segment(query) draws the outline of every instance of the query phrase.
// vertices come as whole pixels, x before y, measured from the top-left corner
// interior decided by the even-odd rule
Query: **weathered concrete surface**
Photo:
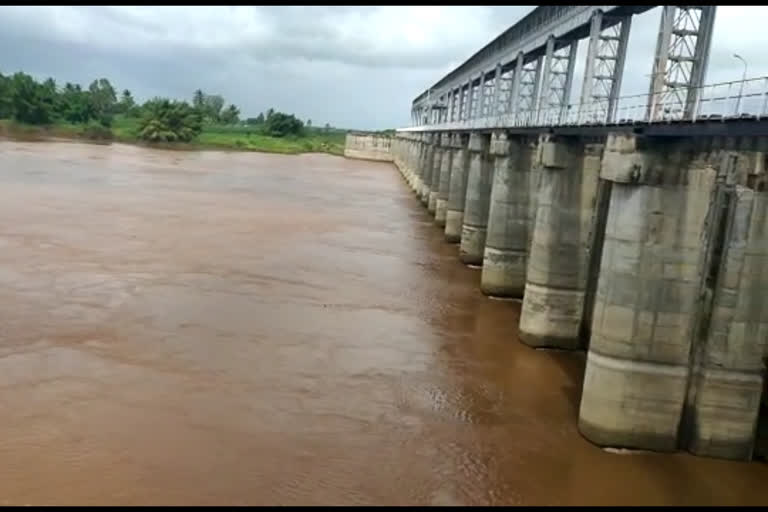
[[[436,212],[436,204],[440,182],[440,177],[444,152],[444,148],[441,135],[434,135],[434,148],[432,169],[432,173],[430,183],[430,191],[428,197],[428,212],[434,216]]]
[[[406,176],[406,180],[412,191],[415,191],[417,175],[416,174],[416,165],[418,160],[417,155],[418,148],[416,140],[407,139],[403,139],[403,158],[405,166],[404,172]]]
[[[408,152],[406,148],[407,140],[396,136],[392,141],[391,146],[391,150],[393,158],[393,162],[402,176],[410,186],[410,172],[408,166]]]
[[[451,243],[457,243],[461,241],[465,205],[467,190],[467,181],[469,169],[469,153],[468,149],[469,139],[469,134],[459,134],[455,136],[455,143],[458,147],[455,151],[452,161],[452,167],[450,181],[450,186],[446,212],[445,239]]]
[[[424,142],[425,137],[423,135],[414,140],[414,171],[413,190],[417,198],[420,199],[423,185],[424,162],[427,146],[428,145]]]
[[[444,133],[441,137],[441,144],[443,148],[439,183],[435,211],[435,223],[440,227],[444,227],[446,223],[446,217],[448,198],[449,194],[453,155],[456,151],[455,147],[454,136]]]
[[[741,185],[736,185],[730,195],[729,211],[725,220],[724,245],[720,259],[709,324],[706,328],[706,336],[700,346],[696,347],[686,418],[688,449],[694,454],[746,460],[752,456],[764,377],[766,348],[768,341],[768,301],[765,297],[768,285],[768,198],[765,192],[757,192]]]
[[[482,292],[489,295],[507,297],[522,297],[525,285],[528,246],[530,238],[529,233],[531,225],[531,169],[536,146],[535,139],[502,135],[492,142],[491,152],[494,157],[494,175],[480,288]]]
[[[588,243],[599,176],[602,145],[588,144],[577,138],[550,139],[543,135],[537,148],[536,163],[540,168],[540,180],[537,209],[528,262],[520,329],[521,340],[530,346],[572,349],[580,346],[579,334],[583,310],[589,251]]]
[[[396,137],[397,142],[396,149],[396,158],[400,158],[399,163],[396,159],[396,163],[409,186],[409,187],[413,188],[414,171],[413,160],[413,141]]]
[[[717,173],[710,167],[693,161],[690,146],[669,144],[638,150],[635,139],[609,138],[604,165],[605,175],[617,180],[628,176],[628,182],[617,181],[613,184],[592,325],[592,330],[579,419],[579,430],[596,444],[668,451],[676,449],[682,410],[686,397],[693,330],[697,315],[696,307],[701,287],[700,280],[705,253],[707,222]],[[640,161],[631,175],[615,171],[612,162]],[[616,156],[630,153],[626,160]]]
[[[344,156],[349,158],[392,162],[393,160],[391,149],[392,138],[388,136],[362,133],[347,133],[345,143]]]
[[[459,253],[460,260],[466,264],[480,265],[483,261],[491,192],[494,167],[490,151],[491,135],[474,133],[470,135],[468,147],[469,155],[469,167],[467,179],[466,196]]]
[[[431,184],[433,168],[433,163],[435,152],[435,145],[434,141],[437,135],[429,134],[423,134],[424,148],[422,156],[420,179],[421,187],[419,193],[419,198],[424,206],[428,206],[429,196],[431,189]]]
[[[544,136],[536,147],[528,183],[509,185],[514,169],[512,155],[525,159],[525,148],[512,149],[519,139],[496,138],[491,146],[496,170],[488,221],[494,223],[497,203],[508,210],[500,219],[509,221],[509,210],[516,207],[518,217],[535,208],[535,231],[527,237],[516,227],[517,252],[530,240],[525,292],[520,321],[520,339],[531,346],[579,347],[582,322],[591,321],[591,336],[577,428],[595,444],[666,451],[685,449],[698,455],[749,460],[755,447],[768,344],[768,308],[762,299],[768,284],[768,178],[765,173],[768,140],[749,138],[702,139],[686,141],[619,135],[609,137],[605,148],[591,140]],[[588,308],[584,309],[586,279],[591,275],[600,276],[589,289]],[[486,238],[486,253],[490,252],[496,233],[492,226]],[[465,210],[474,187],[467,180]],[[600,207],[596,209],[598,182],[600,186]],[[481,290],[489,290],[481,275]],[[499,240],[508,236],[500,227]],[[523,196],[515,200],[514,190]]]

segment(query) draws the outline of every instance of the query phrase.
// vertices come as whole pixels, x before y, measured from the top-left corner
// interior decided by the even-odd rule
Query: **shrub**
[[[288,135],[301,135],[303,132],[303,122],[293,115],[285,114],[281,112],[276,112],[267,118],[265,125],[265,130],[267,134],[276,137],[282,137]]]
[[[90,121],[86,126],[83,131],[83,136],[89,139],[94,140],[103,141],[110,140],[114,137],[109,127],[104,126],[102,122]]]
[[[202,117],[199,111],[193,108],[185,102],[171,101],[164,99],[157,99],[147,103],[145,107],[145,113],[139,124],[139,137],[144,140],[152,142],[189,142],[198,136],[202,130]]]

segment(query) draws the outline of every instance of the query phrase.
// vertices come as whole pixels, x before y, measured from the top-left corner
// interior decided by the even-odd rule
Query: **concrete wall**
[[[356,134],[350,133],[346,136],[344,156],[349,158],[371,160],[392,162],[394,160],[391,150],[392,137],[373,134]]]

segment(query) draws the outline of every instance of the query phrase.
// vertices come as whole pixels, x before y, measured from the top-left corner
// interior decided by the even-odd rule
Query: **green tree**
[[[265,117],[263,113],[259,113],[259,114],[256,118],[256,123],[259,124],[264,124],[265,120]]]
[[[36,82],[31,76],[21,72],[16,72],[11,79],[11,101],[15,119],[22,122],[32,124],[47,124],[51,122],[54,111],[54,94],[51,93],[50,87]]]
[[[222,96],[218,95],[204,95],[204,102],[206,115],[210,121],[215,122],[219,122],[221,117],[221,112],[224,105],[224,100]]]
[[[277,137],[282,137],[286,135],[301,135],[303,131],[303,124],[301,120],[297,119],[294,115],[290,115],[279,112],[274,112],[267,120],[265,126],[266,131],[269,135]]]
[[[222,122],[226,124],[235,124],[239,122],[239,116],[240,112],[238,108],[234,105],[229,105],[227,109],[222,112],[220,117]]]
[[[199,89],[194,92],[192,103],[193,107],[202,111],[205,106],[205,95],[202,90]]]
[[[13,117],[14,112],[13,107],[12,90],[13,92],[11,77],[3,76],[0,72],[0,119],[7,119]]]
[[[109,81],[104,78],[92,81],[89,87],[90,98],[99,117],[101,117],[114,112],[117,101],[117,98],[115,90]]]
[[[309,128],[311,128],[312,127],[312,123],[311,119],[308,119],[306,123],[306,127]]]
[[[268,120],[272,117],[275,112],[273,108],[269,108],[266,114],[266,120]]]
[[[57,109],[57,115],[70,123],[86,123],[97,118],[97,114],[94,103],[90,97],[90,93],[81,89],[80,85],[76,84],[66,83],[62,91],[58,96]]]
[[[189,142],[198,136],[202,129],[202,117],[200,111],[185,102],[172,101],[158,98],[147,102],[144,107],[145,113],[139,124],[139,137],[144,140],[155,142]]]
[[[46,92],[48,94],[52,97],[56,97],[55,96],[57,92],[56,84],[54,79],[49,77],[49,78],[44,81],[42,85]]]
[[[127,113],[135,106],[135,102],[130,91],[126,88],[122,93],[121,98],[117,106],[117,111],[123,113]]]

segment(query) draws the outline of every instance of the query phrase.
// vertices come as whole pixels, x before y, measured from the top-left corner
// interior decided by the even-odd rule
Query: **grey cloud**
[[[240,107],[244,115],[254,115],[271,107],[291,112],[316,124],[328,122],[341,127],[378,129],[408,124],[411,99],[531,10],[528,6],[376,7],[337,6],[183,7],[110,7],[106,6],[46,7],[18,6],[0,8],[0,71],[26,70],[37,76],[84,83],[99,77],[109,77],[117,87],[131,89],[140,100],[159,95],[188,98],[196,88],[221,94]],[[750,62],[750,75],[768,72],[768,61],[751,38],[762,33],[761,21],[768,8],[760,7],[719,7],[708,81],[738,78],[743,68],[731,55],[737,51]],[[658,22],[658,9],[634,19],[622,94],[646,93]],[[572,98],[578,97],[582,79],[578,70]],[[746,9],[761,9],[760,14],[745,16]]]

